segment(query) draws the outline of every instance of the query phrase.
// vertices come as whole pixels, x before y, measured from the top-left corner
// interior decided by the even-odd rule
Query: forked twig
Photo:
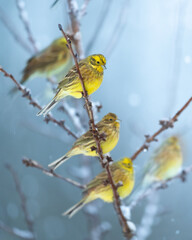
[[[44,173],[49,176],[58,178],[71,184],[79,188],[84,189],[85,189],[86,186],[81,184],[80,183],[73,180],[69,178],[67,178],[55,173],[53,170],[49,169],[47,169],[42,166],[37,162],[33,160],[29,159],[25,157],[25,158],[22,159],[23,164],[27,167],[32,167],[40,170]]]
[[[41,110],[42,108],[32,97],[29,90],[24,87],[18,82],[16,80],[13,76],[13,75],[8,73],[1,67],[0,66],[0,71],[4,73],[5,77],[9,77],[16,85],[19,91],[20,91],[24,94],[21,96],[29,100],[29,103],[33,106]],[[68,133],[69,136],[70,134],[73,138],[77,139],[77,137],[65,124],[63,120],[58,120],[54,118],[51,114],[48,114],[45,119],[45,122],[48,123],[50,121],[56,124]]]
[[[133,154],[131,158],[133,162],[133,160],[135,160],[140,153],[145,150],[148,150],[149,146],[149,142],[150,143],[154,141],[157,141],[156,137],[161,133],[169,128],[173,128],[174,127],[174,123],[178,120],[178,118],[182,112],[186,109],[191,102],[192,101],[192,97],[190,97],[190,98],[178,112],[169,120],[160,120],[159,123],[161,126],[161,128],[152,135],[145,135],[146,140],[145,141],[141,147]]]

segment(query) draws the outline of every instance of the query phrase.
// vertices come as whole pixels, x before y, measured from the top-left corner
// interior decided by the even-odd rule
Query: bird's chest
[[[114,132],[114,133],[108,135],[107,139],[105,140],[107,141],[103,141],[101,145],[104,155],[105,154],[109,152],[117,145],[119,138],[119,134],[118,132]]]
[[[89,95],[90,95],[97,90],[100,86],[102,82],[103,78],[103,74],[95,72],[96,71],[88,71],[86,75],[85,73],[83,77],[84,80],[85,88]]]

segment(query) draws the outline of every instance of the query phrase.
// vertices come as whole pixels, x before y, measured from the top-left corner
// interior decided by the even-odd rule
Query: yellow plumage
[[[84,195],[81,201],[65,212],[64,215],[68,215],[70,218],[86,204],[95,200],[99,198],[106,202],[112,202],[113,200],[113,192],[111,186],[107,180],[108,180],[108,176],[106,171],[103,171],[98,175],[89,183],[87,184],[86,188],[83,193]],[[125,157],[117,162],[114,162],[110,167],[113,179],[115,183],[116,184],[120,182],[122,182],[123,185],[119,187],[117,191],[120,197],[123,198],[127,197],[131,192],[134,186],[134,170],[131,159]]]
[[[144,170],[142,178],[136,189],[135,189],[133,194],[130,199],[138,199],[140,195],[142,195],[146,190],[149,187],[156,182],[165,180],[174,176],[179,173],[180,170],[182,166],[183,160],[181,148],[178,137],[172,136],[167,139],[161,144],[159,148],[156,149],[152,156],[149,160],[144,167]]]
[[[154,182],[156,181],[160,181],[165,180],[174,176],[179,172],[182,166],[183,161],[181,147],[179,143],[179,139],[177,137],[173,136],[165,140],[161,145],[154,153],[152,157],[146,165],[143,180],[143,184],[145,185],[149,185]]]
[[[106,62],[106,60],[104,56],[100,54],[96,54],[98,55],[92,55],[80,61],[79,64],[80,71],[84,81],[86,92],[87,90],[88,95],[90,95],[97,90],[100,86],[103,80],[103,73]],[[81,98],[82,96],[83,91],[80,79],[79,80],[79,75],[77,71],[76,66],[73,66],[63,80],[61,80],[58,86],[56,95],[55,96],[48,105],[47,105],[37,114],[38,116],[43,114],[44,116],[62,99],[67,96],[71,96],[75,98]]]
[[[23,71],[22,81],[21,79],[20,83],[23,84],[30,78],[39,77],[49,77],[54,76],[60,73],[65,74],[68,72],[72,65],[72,58],[70,53],[66,45],[67,43],[64,37],[55,40],[46,48],[41,51],[28,60],[27,64]],[[16,90],[14,89],[11,91],[13,92]]]
[[[112,113],[109,113],[105,116],[104,116],[102,120],[98,123],[97,124],[98,131],[100,135],[103,135],[104,139],[102,138],[100,142],[103,153],[104,154],[105,154],[111,151],[116,145],[118,143],[119,137],[120,124],[118,119],[116,115]],[[71,157],[75,155],[83,154],[89,156],[98,156],[97,151],[92,149],[97,147],[96,146],[95,140],[91,131],[88,131],[79,138],[76,141],[73,145],[73,147],[63,156],[49,165],[50,168],[55,169],[64,162]]]

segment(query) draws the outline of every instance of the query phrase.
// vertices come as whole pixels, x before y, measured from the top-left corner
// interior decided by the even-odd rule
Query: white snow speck
[[[127,220],[130,220],[131,218],[131,212],[129,207],[124,205],[123,206],[122,204],[121,209],[123,213],[123,214]]]
[[[136,225],[131,221],[127,221],[127,223],[130,229],[134,232],[136,232]]]

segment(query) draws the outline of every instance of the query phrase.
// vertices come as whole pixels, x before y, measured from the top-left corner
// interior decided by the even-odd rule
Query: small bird
[[[27,64],[23,71],[23,75],[21,80],[20,83],[23,84],[30,78],[39,77],[50,77],[58,74],[62,72],[66,74],[68,72],[72,65],[72,57],[67,47],[67,43],[66,38],[62,37],[53,41],[49,46],[38,53],[28,60]],[[10,92],[14,92],[17,88],[15,88]]]
[[[179,140],[176,136],[172,136],[165,140],[160,146],[154,153],[152,157],[148,162],[146,165],[143,177],[143,186],[147,185],[148,186],[154,182],[165,180],[169,178],[173,177],[177,174],[178,174],[181,169],[183,161],[182,153],[180,143],[179,145]]]
[[[89,183],[87,185],[84,191],[83,192],[83,197],[81,201],[72,207],[64,213],[62,214],[64,215],[68,215],[70,219],[74,214],[75,214],[86,204],[95,200],[99,198],[106,202],[113,202],[113,192],[110,184],[108,181],[108,176],[106,171],[103,171],[98,175]],[[126,157],[114,163],[110,166],[111,174],[112,172],[112,177],[115,183],[115,184],[122,183],[122,186],[119,187],[117,191],[120,197],[123,198],[127,197],[131,192],[134,186],[134,170],[133,165],[131,159],[130,159]]]
[[[97,128],[100,136],[102,136],[100,142],[103,153],[104,154],[105,154],[111,151],[116,145],[118,143],[119,137],[120,124],[119,121],[114,113],[108,113],[108,114],[104,116],[102,120],[98,123],[97,124]],[[55,169],[60,165],[71,157],[76,155],[83,154],[89,156],[98,156],[98,154],[96,151],[96,143],[92,132],[89,130],[84,134],[76,140],[71,149],[63,156],[52,163],[48,165],[51,169]]]
[[[183,161],[182,153],[178,138],[174,136],[167,138],[160,146],[160,147],[155,150],[152,156],[146,164],[145,163],[144,170],[141,180],[137,187],[135,189],[130,199],[129,200],[137,199],[153,184],[160,181],[166,180],[169,178],[173,177],[177,174],[178,174],[181,169]]]
[[[88,95],[90,95],[97,90],[100,86],[103,80],[103,74],[106,63],[106,60],[104,56],[100,54],[96,54],[87,57],[79,62],[79,66],[80,72],[84,81],[86,91],[87,91]],[[73,66],[69,71],[68,73],[59,83],[56,94],[49,104],[48,102],[48,104],[36,115],[38,116],[43,114],[44,116],[62,99],[67,96],[71,96],[75,98],[81,98],[82,96],[83,91],[80,79],[79,80],[79,75],[77,71],[76,66]]]

